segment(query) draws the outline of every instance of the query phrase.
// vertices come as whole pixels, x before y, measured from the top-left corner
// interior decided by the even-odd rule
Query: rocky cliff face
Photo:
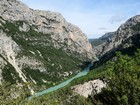
[[[92,61],[94,58],[94,54],[92,48],[85,35],[79,28],[69,23],[63,18],[61,14],[55,12],[35,10],[31,9],[24,4],[17,0],[1,0],[0,3],[0,83],[4,81],[8,81],[12,83],[25,82],[32,82],[35,84],[48,84],[48,86],[54,85],[56,83],[73,74],[78,72],[80,69],[79,65],[84,61]],[[67,76],[64,75],[67,74]]]
[[[100,57],[105,60],[106,59],[111,58],[109,57],[113,56],[116,51],[120,51],[128,53],[130,53],[137,48],[139,48],[140,43],[139,38],[140,40],[139,36],[140,32],[140,15],[136,15],[138,16],[133,17],[120,26],[117,31],[116,31],[111,39],[96,47],[98,48],[95,49],[99,49],[95,51],[96,55]]]

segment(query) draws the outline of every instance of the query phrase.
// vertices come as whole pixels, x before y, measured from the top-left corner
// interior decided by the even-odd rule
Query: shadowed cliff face
[[[95,56],[93,52],[92,48],[85,35],[78,27],[73,25],[65,20],[60,13],[57,13],[49,11],[34,10],[29,8],[29,7],[17,0],[1,0],[0,3],[0,61],[0,83],[5,82],[3,81],[8,81],[12,83],[27,82],[31,82],[38,85],[47,85],[48,87],[54,85],[59,82],[80,71],[83,62],[87,61],[89,62],[93,60]]]

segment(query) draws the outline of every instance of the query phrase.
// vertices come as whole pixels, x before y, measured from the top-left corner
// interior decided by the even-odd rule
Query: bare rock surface
[[[72,89],[74,92],[79,94],[87,98],[89,95],[96,94],[102,91],[101,90],[101,89],[106,87],[106,83],[105,83],[101,80],[100,79],[96,79],[96,80],[86,82],[83,84],[77,85],[72,87]]]

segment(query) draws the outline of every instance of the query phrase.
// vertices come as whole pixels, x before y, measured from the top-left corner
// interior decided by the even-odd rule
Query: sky
[[[140,14],[140,0],[19,0],[21,1],[33,9],[46,10],[57,12],[61,13],[66,20],[71,23],[77,26],[86,34],[88,38],[97,38],[108,32],[116,31],[119,27],[122,24],[127,20],[132,17]]]

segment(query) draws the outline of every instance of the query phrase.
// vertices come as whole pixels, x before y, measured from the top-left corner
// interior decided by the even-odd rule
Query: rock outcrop
[[[89,96],[95,94],[100,93],[103,88],[106,88],[106,83],[105,83],[101,80],[100,79],[96,79],[96,80],[86,82],[83,84],[77,85],[72,87],[72,90],[76,93],[81,95],[87,98]]]
[[[0,83],[7,81],[12,83],[27,82],[31,82],[37,85],[47,84],[50,86],[56,83],[61,81],[69,76],[77,73],[81,68],[82,62],[94,60],[95,55],[94,55],[92,47],[84,33],[76,26],[69,23],[65,20],[61,14],[49,11],[35,10],[29,8],[29,7],[17,0],[0,0]],[[66,76],[65,73],[69,73]]]

